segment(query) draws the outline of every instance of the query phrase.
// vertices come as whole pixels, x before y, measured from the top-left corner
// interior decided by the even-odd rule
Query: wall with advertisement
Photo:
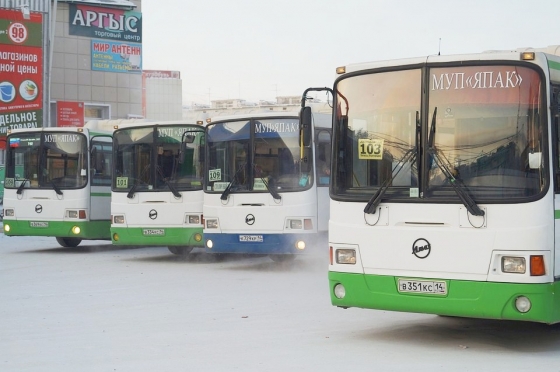
[[[0,9],[0,136],[5,136],[8,129],[17,128],[28,128],[41,127],[43,122],[43,15],[39,13],[32,13],[28,19],[24,19],[21,10]],[[6,141],[0,141],[0,149],[4,148]]]
[[[66,106],[68,102],[84,103],[85,120],[121,119],[133,115],[141,116],[142,112],[142,81],[141,77],[142,61],[142,15],[140,11],[141,1],[107,0],[58,0],[52,66],[50,100],[52,112],[50,126],[67,125],[58,121],[64,119],[57,114],[63,111],[68,112]],[[61,111],[57,106],[66,107]]]

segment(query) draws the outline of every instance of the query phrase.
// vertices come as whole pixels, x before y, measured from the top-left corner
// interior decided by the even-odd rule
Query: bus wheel
[[[63,247],[76,247],[81,243],[82,239],[76,238],[67,238],[57,237],[56,239],[59,244]]]
[[[186,256],[193,250],[193,247],[183,246],[168,246],[169,251],[174,254],[177,255],[185,257]]]
[[[291,254],[272,254],[268,256],[275,262],[289,262],[295,260],[296,256],[297,255]]]

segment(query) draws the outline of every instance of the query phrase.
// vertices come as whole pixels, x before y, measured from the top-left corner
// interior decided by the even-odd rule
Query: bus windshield
[[[202,189],[204,130],[202,127],[194,125],[156,125],[121,129],[114,132],[114,152],[115,174],[113,178],[113,191],[120,192],[151,191],[171,191],[176,195],[177,191],[196,190]]]
[[[87,164],[87,139],[82,133],[68,132],[33,132],[31,133],[20,133],[9,135],[8,140],[5,184],[6,188],[33,188],[42,188],[55,189],[58,193],[63,189],[73,189],[85,187],[88,179]]]
[[[207,163],[208,173],[206,188],[206,192],[222,192],[228,188],[233,192],[271,192],[298,191],[309,188],[313,181],[313,169],[306,169],[305,173],[300,170],[300,149],[298,141],[299,135],[299,120],[295,118],[260,118],[251,120],[221,122],[212,124],[208,128],[208,159]]]
[[[457,67],[428,67],[425,71],[414,69],[366,74],[342,79],[336,86],[339,104],[336,124],[336,145],[340,150],[333,169],[336,173],[333,190],[336,195],[357,200],[367,200],[384,184],[388,186],[383,198],[397,200],[412,200],[420,198],[444,199],[455,198],[462,192],[478,202],[503,202],[505,198],[518,201],[523,198],[534,198],[544,190],[547,184],[546,159],[546,119],[540,74],[534,69],[517,65],[463,66]],[[422,101],[422,91],[427,94]],[[406,157],[412,151],[414,156]]]

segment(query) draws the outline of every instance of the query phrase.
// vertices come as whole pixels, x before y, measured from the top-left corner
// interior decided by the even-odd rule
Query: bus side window
[[[331,135],[327,130],[322,130],[317,133],[316,148],[316,159],[315,166],[316,164],[317,184],[319,186],[328,186],[329,184],[331,172]]]

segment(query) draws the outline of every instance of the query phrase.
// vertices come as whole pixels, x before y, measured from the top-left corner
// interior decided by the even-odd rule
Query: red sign
[[[57,101],[57,127],[84,127],[84,103],[82,102],[61,101]]]
[[[42,47],[43,39],[43,21],[41,13],[32,13],[29,20],[24,19],[21,11],[0,9],[0,135],[4,135],[8,129],[41,127],[43,123],[43,51]]]

